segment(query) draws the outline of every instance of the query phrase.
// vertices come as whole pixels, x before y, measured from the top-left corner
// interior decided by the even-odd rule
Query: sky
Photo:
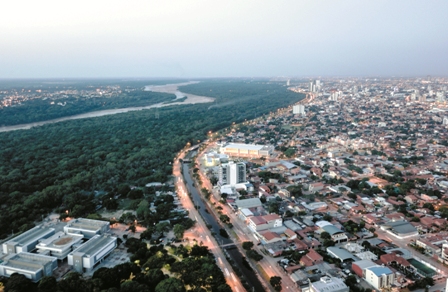
[[[386,76],[448,76],[448,0],[423,1],[419,0],[379,0],[371,1],[349,0],[130,0],[88,0],[67,1],[55,0],[13,0],[0,4],[0,78],[55,78],[168,77],[172,78],[227,77]]]

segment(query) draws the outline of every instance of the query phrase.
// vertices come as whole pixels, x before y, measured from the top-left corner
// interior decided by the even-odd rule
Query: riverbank
[[[138,107],[131,107],[125,108],[94,111],[77,115],[69,116],[61,118],[38,122],[0,127],[0,132],[5,132],[17,130],[25,130],[44,125],[49,124],[72,120],[90,118],[129,112],[169,106],[176,105],[191,104],[213,102],[213,98],[184,93],[178,90],[178,86],[183,86],[198,83],[198,81],[192,81],[194,82],[189,82],[173,84],[169,84],[158,86],[146,86],[144,90],[163,93],[174,94],[176,97],[173,101],[168,103],[159,103],[148,106]],[[184,101],[176,102],[175,100],[180,99],[186,97]]]

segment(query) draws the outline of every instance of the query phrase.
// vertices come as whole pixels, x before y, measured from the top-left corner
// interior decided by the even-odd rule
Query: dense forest
[[[29,229],[33,222],[41,219],[41,215],[46,214],[55,209],[59,211],[67,209],[74,210],[79,217],[93,212],[98,203],[95,199],[98,192],[116,193],[122,184],[142,186],[150,182],[166,182],[172,172],[171,164],[177,152],[189,142],[194,145],[199,141],[206,139],[208,131],[217,131],[236,123],[262,115],[298,101],[304,96],[288,91],[283,85],[261,81],[209,81],[181,88],[185,92],[215,97],[217,102],[210,104],[184,105],[160,108],[157,117],[154,110],[147,110],[87,119],[62,122],[25,130],[0,133],[0,239],[12,233]]]

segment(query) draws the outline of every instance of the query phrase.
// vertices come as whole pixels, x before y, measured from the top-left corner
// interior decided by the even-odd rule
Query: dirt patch
[[[72,239],[71,237],[65,237],[58,240],[59,241],[54,242],[54,245],[65,245],[73,240]]]

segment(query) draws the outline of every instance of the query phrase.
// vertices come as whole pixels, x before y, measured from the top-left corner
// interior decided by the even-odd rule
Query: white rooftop
[[[236,148],[248,150],[259,150],[263,149],[264,145],[249,144],[231,143],[223,147],[224,148]]]
[[[326,277],[321,278],[321,280],[317,282],[313,282],[312,285],[315,290],[324,292],[329,291],[338,291],[347,289],[347,285],[342,281],[342,279],[334,277],[330,277],[326,276]]]

